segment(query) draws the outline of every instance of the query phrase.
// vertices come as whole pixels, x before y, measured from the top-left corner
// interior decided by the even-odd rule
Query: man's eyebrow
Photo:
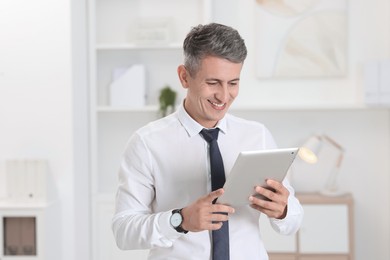
[[[206,78],[206,81],[219,81],[217,82],[223,81],[223,80],[216,78]],[[236,78],[231,80],[230,80],[227,82],[238,81],[240,80],[240,78]]]

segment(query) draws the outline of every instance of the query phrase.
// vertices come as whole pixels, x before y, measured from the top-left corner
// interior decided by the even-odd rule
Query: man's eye
[[[217,82],[207,82],[207,84],[213,86],[217,85]]]

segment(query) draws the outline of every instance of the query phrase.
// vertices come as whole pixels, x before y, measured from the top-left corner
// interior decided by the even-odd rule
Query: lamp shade
[[[298,154],[301,159],[306,162],[312,164],[317,163],[318,159],[318,152],[320,151],[321,147],[321,140],[320,136],[311,136],[303,145],[300,149]]]

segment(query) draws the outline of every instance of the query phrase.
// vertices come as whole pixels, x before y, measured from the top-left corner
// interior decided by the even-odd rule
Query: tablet
[[[278,149],[254,151],[244,151],[239,154],[223,187],[225,191],[223,195],[217,199],[217,203],[225,204],[236,207],[250,204],[249,197],[254,194],[254,186],[261,186],[267,188],[265,181],[268,179],[273,179],[281,182],[285,177],[298,152],[299,148],[285,148],[283,149]],[[263,199],[267,199],[264,196]]]

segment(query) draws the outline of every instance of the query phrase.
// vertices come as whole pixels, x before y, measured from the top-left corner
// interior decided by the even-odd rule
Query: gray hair
[[[213,56],[226,59],[235,63],[243,63],[247,55],[247,50],[244,41],[236,30],[228,26],[214,23],[203,25],[199,25],[191,29],[191,30],[187,35],[183,43],[184,57],[184,64],[191,76],[194,76],[200,68],[202,59],[208,56]]]

